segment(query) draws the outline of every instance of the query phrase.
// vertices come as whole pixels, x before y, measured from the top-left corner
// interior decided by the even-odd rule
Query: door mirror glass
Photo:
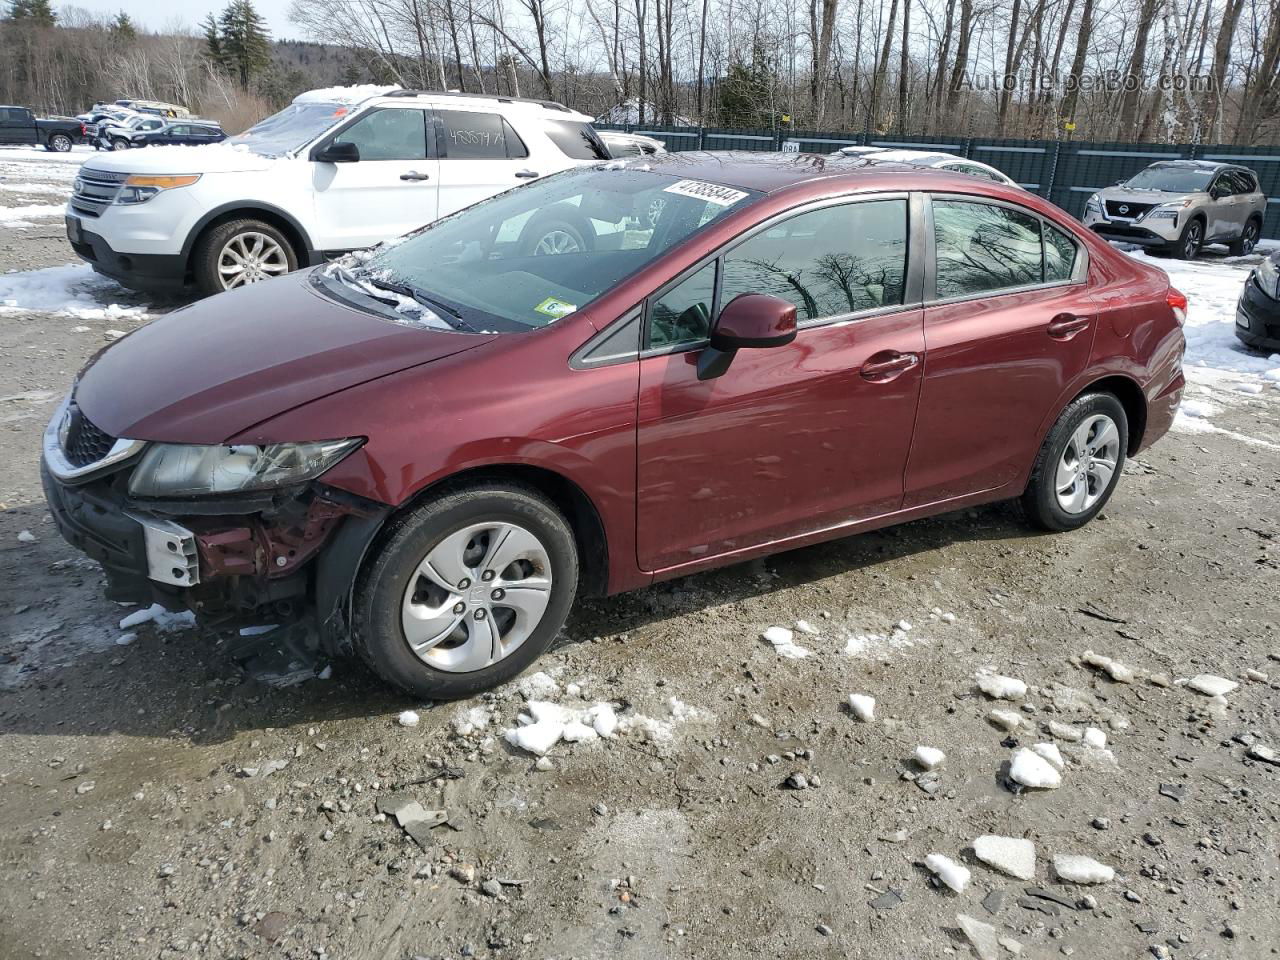
[[[360,161],[360,151],[357,145],[351,142],[333,142],[315,153],[314,160],[318,162],[335,163],[351,163]]]
[[[797,310],[794,304],[780,298],[765,294],[741,294],[728,303],[721,311],[710,338],[711,347],[722,352],[746,348],[766,348],[783,346],[795,340],[797,328]]]

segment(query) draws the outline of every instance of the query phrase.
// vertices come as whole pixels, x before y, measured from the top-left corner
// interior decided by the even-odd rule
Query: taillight
[[[1176,320],[1180,325],[1184,325],[1186,320],[1188,301],[1187,296],[1176,289],[1177,288],[1169,287],[1166,297],[1166,302],[1172,310]]]

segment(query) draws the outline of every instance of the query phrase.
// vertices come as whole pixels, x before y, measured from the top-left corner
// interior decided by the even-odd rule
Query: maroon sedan
[[[567,171],[485,201],[399,241],[325,266],[215,297],[159,319],[103,351],[83,372],[44,437],[47,500],[65,537],[104,565],[111,598],[193,609],[211,630],[273,625],[270,637],[332,654],[354,649],[387,681],[424,698],[465,696],[516,676],[551,643],[578,594],[600,595],[974,504],[1019,497],[1032,523],[1059,532],[1085,525],[1111,497],[1126,458],[1166,433],[1181,396],[1184,300],[1161,273],[1116,252],[1056,207],[1023,191],[963,176],[861,160],[686,154]]]

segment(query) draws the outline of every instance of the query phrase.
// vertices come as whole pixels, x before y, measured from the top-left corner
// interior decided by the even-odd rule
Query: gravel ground
[[[1033,535],[1008,504],[948,515],[582,605],[538,674],[479,700],[435,706],[404,701],[351,662],[334,663],[332,677],[280,691],[245,677],[194,631],[166,620],[120,629],[128,610],[101,599],[101,573],[60,540],[42,504],[36,467],[41,429],[76,369],[112,336],[169,307],[97,283],[102,316],[0,309],[0,958],[328,957],[385,960],[419,957],[623,958],[1015,956],[1099,958],[1256,958],[1280,953],[1280,767],[1262,758],[1279,748],[1280,388],[1254,395],[1206,384],[1192,390],[1217,408],[1213,432],[1174,432],[1129,465],[1115,498],[1095,524],[1070,535]],[[503,739],[530,698],[575,707],[611,700],[628,730],[608,740],[557,745],[542,762]],[[71,263],[58,219],[0,231],[0,272]],[[1058,789],[1012,791],[1008,768],[1017,748],[1055,740],[1066,762]],[[981,834],[1032,840],[1036,851],[1034,879],[1015,879],[978,860],[972,847]],[[1062,881],[1051,861],[1078,853],[1115,868],[1111,881],[1089,886]],[[1028,684],[1020,702],[993,702],[974,683],[985,667]],[[804,620],[817,632],[795,632],[808,657],[783,658],[760,634]],[[961,893],[939,884],[923,861],[941,853],[972,871]],[[1217,701],[1176,682],[1203,673],[1240,684]],[[994,954],[969,946],[957,915],[993,925]],[[861,723],[846,704],[850,692],[876,697],[875,720]],[[402,830],[409,800],[448,819]],[[928,774],[911,757],[919,744],[942,749],[947,759]],[[1121,661],[1117,679],[1080,659],[1087,650]],[[1106,735],[1104,749],[1072,740],[1089,726]],[[1011,732],[988,719],[1001,706],[1020,718]],[[0,207],[52,202],[3,191]]]

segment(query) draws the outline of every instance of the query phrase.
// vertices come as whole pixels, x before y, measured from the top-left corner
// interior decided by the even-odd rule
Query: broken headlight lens
[[[142,497],[180,497],[228,494],[266,490],[307,482],[321,475],[359,446],[362,440],[354,438],[310,443],[282,443],[262,445],[220,445],[154,444],[149,447],[133,472],[129,485],[130,494]]]

